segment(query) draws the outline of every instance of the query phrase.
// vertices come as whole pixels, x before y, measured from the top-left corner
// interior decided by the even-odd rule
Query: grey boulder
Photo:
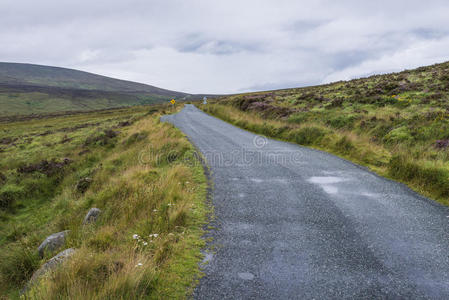
[[[43,276],[48,272],[52,270],[65,260],[71,256],[75,253],[75,249],[71,248],[69,248],[59,253],[44,264],[37,270],[34,272],[30,280],[21,292],[22,294],[24,293],[35,283]]]
[[[66,236],[70,231],[71,230],[67,230],[61,232],[55,233],[49,236],[42,242],[38,248],[38,252],[40,257],[42,258],[43,257],[46,250],[49,251],[54,251],[58,249],[64,245]]]
[[[96,221],[101,212],[101,210],[97,208],[91,208],[86,215],[84,219],[83,224],[88,224]]]

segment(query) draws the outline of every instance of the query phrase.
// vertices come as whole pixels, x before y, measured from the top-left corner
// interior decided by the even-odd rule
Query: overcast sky
[[[65,1],[33,0],[0,0],[0,61],[33,63],[73,68],[113,77],[141,82],[173,90],[196,93],[229,93],[311,85],[400,70],[449,60],[449,1],[341,0],[318,1],[210,0],[198,1],[182,0],[138,1],[88,0]]]

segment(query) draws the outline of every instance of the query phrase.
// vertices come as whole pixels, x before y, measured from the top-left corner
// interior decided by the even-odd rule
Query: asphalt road
[[[190,104],[177,114],[163,117],[163,121],[169,121],[182,130],[204,155],[211,168],[213,183],[213,202],[216,218],[216,229],[211,232],[215,252],[207,254],[203,277],[194,293],[196,299],[331,299],[349,298],[384,299],[449,299],[449,209],[411,191],[403,185],[380,177],[354,164],[326,153],[257,136],[203,113]]]

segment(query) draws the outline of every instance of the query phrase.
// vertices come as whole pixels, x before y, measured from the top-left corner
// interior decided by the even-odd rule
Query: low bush
[[[331,118],[326,123],[330,126],[337,129],[341,129],[344,128],[349,129],[353,128],[355,120],[355,117],[352,115],[342,115]]]
[[[345,136],[343,136],[336,142],[335,147],[336,147],[336,151],[344,154],[348,154],[355,149],[355,147],[353,143]]]
[[[0,210],[11,210],[13,206],[14,202],[21,198],[24,194],[24,187],[13,184],[6,184],[0,188]]]
[[[439,197],[449,197],[449,173],[446,169],[436,166],[423,165],[407,158],[405,155],[394,155],[391,159],[388,165],[389,175],[393,177],[401,180],[414,182],[415,184],[429,188],[431,188],[433,194]]]
[[[141,141],[148,137],[148,134],[150,134],[146,131],[140,131],[142,132],[137,132],[128,137],[128,138],[125,142],[126,145],[128,146],[135,143],[136,142]]]
[[[383,141],[388,144],[393,144],[404,143],[408,144],[412,142],[413,142],[414,138],[411,135],[407,127],[406,126],[402,126],[392,130],[387,134],[384,136]]]
[[[303,113],[298,113],[290,115],[287,121],[290,123],[294,123],[299,124],[304,123],[308,118],[307,114]]]
[[[323,129],[318,127],[308,126],[309,127],[304,127],[296,131],[294,138],[295,142],[301,145],[308,145],[319,144],[322,138],[326,135],[326,131]]]

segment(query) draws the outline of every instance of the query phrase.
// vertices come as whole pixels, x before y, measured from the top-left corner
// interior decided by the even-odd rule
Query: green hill
[[[1,109],[0,116],[5,116],[31,114],[42,114],[66,111],[84,111],[144,104],[151,104],[166,101],[172,98],[178,99],[191,96],[189,94],[163,89],[149,85],[111,78],[77,70],[56,67],[16,63],[0,63],[0,103]]]

